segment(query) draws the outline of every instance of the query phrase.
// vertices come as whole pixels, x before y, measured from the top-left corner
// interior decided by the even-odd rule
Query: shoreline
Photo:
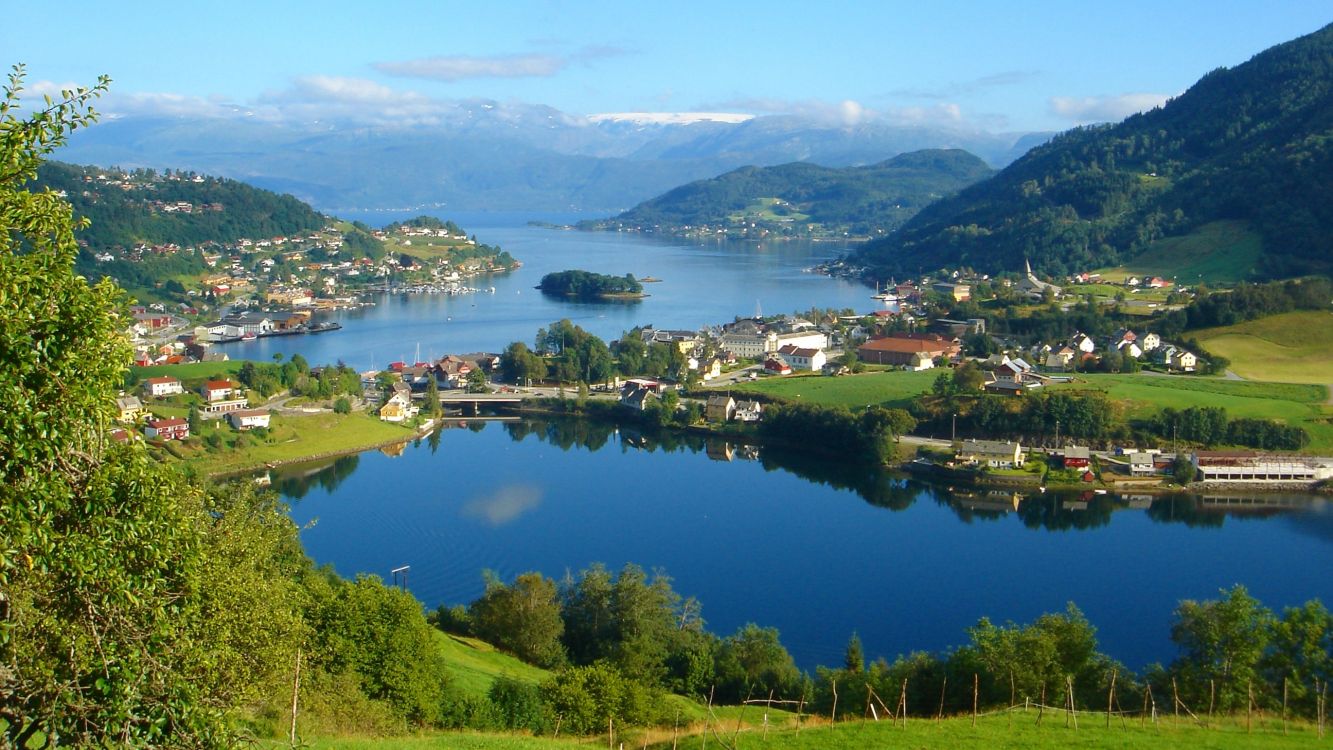
[[[427,421],[410,436],[381,441],[371,444],[317,453],[312,455],[264,461],[204,474],[205,478],[211,481],[225,480],[271,468],[318,461],[406,444],[430,435],[439,427],[438,423],[433,419]]]

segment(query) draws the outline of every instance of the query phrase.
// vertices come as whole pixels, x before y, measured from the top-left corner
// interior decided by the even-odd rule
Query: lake
[[[481,225],[462,224],[482,242],[502,247],[524,263],[517,271],[472,279],[466,285],[496,291],[464,295],[378,295],[375,307],[344,311],[320,318],[342,322],[342,331],[312,336],[275,337],[223,345],[222,350],[232,357],[265,360],[280,352],[286,357],[298,352],[313,364],[343,361],[359,370],[380,369],[389,362],[442,357],[446,353],[499,352],[514,340],[532,345],[537,330],[565,317],[607,341],[640,324],[692,330],[733,321],[736,316],[789,313],[814,307],[851,308],[865,312],[883,304],[871,299],[873,290],[860,283],[804,272],[812,265],[841,255],[847,248],[837,243],[786,242],[761,244],[723,241],[700,244],[628,234],[567,231],[519,225],[487,226],[485,216],[475,218]],[[649,296],[637,302],[577,302],[545,296],[534,288],[545,273],[572,269],[663,280],[643,285]],[[397,218],[376,216],[376,224]]]
[[[1225,499],[1190,497],[1130,498],[966,493],[790,452],[754,449],[679,435],[643,436],[630,427],[570,420],[455,425],[392,456],[377,452],[273,472],[275,485],[288,499],[303,539],[308,554],[347,577],[364,571],[390,579],[390,569],[410,564],[409,589],[427,605],[469,602],[482,593],[482,569],[496,570],[505,580],[532,569],[556,579],[600,561],[614,570],[629,562],[666,571],[680,594],[699,598],[709,630],[726,636],[748,621],[776,627],[802,668],[839,664],[849,635],[858,632],[870,657],[958,646],[979,617],[1025,622],[1075,601],[1097,627],[1102,650],[1136,668],[1174,656],[1169,630],[1172,611],[1180,599],[1216,597],[1219,589],[1240,583],[1275,610],[1316,597],[1333,603],[1333,506],[1314,496]]]

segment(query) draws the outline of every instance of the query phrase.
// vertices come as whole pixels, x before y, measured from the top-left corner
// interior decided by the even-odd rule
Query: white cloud
[[[1021,70],[1011,70],[994,73],[965,81],[957,81],[946,83],[936,88],[925,88],[921,87],[896,89],[888,92],[888,96],[896,98],[935,99],[949,99],[997,88],[1019,84],[1034,79],[1040,75],[1037,71]]]
[[[516,519],[525,513],[538,507],[542,500],[542,489],[536,486],[519,484],[500,487],[491,495],[477,498],[470,501],[460,509],[464,516],[482,521],[492,526],[501,526]]]
[[[850,99],[835,102],[815,99],[799,100],[759,97],[740,97],[721,102],[705,104],[695,108],[701,111],[744,111],[759,115],[789,115],[808,119],[821,124],[851,126],[876,119],[880,114],[866,108],[860,102]]]
[[[568,59],[554,55],[538,54],[482,56],[459,55],[455,56],[439,56],[403,61],[374,63],[373,67],[387,75],[452,82],[468,79],[483,78],[503,78],[548,77],[555,75],[569,63]]]
[[[1079,123],[1106,122],[1116,122],[1130,115],[1152,109],[1166,103],[1170,97],[1164,94],[1144,93],[1129,93],[1113,96],[1075,97],[1052,97],[1049,102],[1050,111],[1057,116]]]

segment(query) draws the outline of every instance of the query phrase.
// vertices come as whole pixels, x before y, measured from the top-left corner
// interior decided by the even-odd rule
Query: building
[[[1135,452],[1128,455],[1129,470],[1130,476],[1150,476],[1156,473],[1153,455],[1145,452]]]
[[[770,357],[764,363],[764,370],[769,373],[780,375],[788,375],[792,373],[792,367],[784,360],[777,357]]]
[[[1256,483],[1277,482],[1295,482],[1308,483],[1333,478],[1333,458],[1264,453],[1253,451],[1200,451],[1193,454],[1191,459],[1200,481],[1214,481]]]
[[[734,416],[735,420],[741,422],[757,422],[761,421],[763,408],[761,403],[757,401],[737,401]]]
[[[139,398],[132,396],[121,396],[116,398],[116,405],[118,412],[118,420],[122,422],[131,422],[136,420],[143,412],[143,405]]]
[[[960,348],[956,343],[939,338],[903,338],[891,336],[871,339],[857,348],[857,355],[860,361],[873,364],[900,366],[912,366],[914,355],[924,354],[933,359],[941,357],[948,358],[958,353]]]
[[[1013,286],[1017,292],[1031,299],[1038,300],[1043,299],[1047,293],[1058,298],[1062,293],[1062,289],[1058,286],[1039,280],[1032,271],[1029,261],[1025,260],[1025,277]]]
[[[1089,466],[1091,456],[1089,447],[1084,446],[1071,446],[1055,453],[1061,458],[1063,468],[1085,468]]]
[[[730,395],[715,395],[708,398],[705,408],[705,416],[708,421],[715,422],[723,422],[730,421],[734,416],[736,409],[736,402]]]
[[[649,404],[659,398],[652,389],[628,384],[622,391],[619,403],[623,406],[638,411],[645,411]]]
[[[270,424],[270,414],[267,410],[259,409],[229,411],[227,418],[233,428],[240,430],[247,430],[257,427],[268,428]]]
[[[143,388],[145,395],[152,397],[161,397],[176,394],[180,394],[184,393],[181,381],[174,377],[164,376],[149,378],[144,381]]]
[[[971,299],[971,290],[970,285],[966,284],[946,282],[937,282],[932,285],[933,290],[950,297],[955,301],[967,301]]]
[[[1195,355],[1188,351],[1184,350],[1176,350],[1167,359],[1166,363],[1169,369],[1176,370],[1183,372],[1194,372],[1197,365],[1197,359]]]
[[[394,382],[392,388],[393,392],[379,411],[379,416],[382,421],[393,422],[401,422],[413,419],[419,412],[419,408],[411,401],[411,389],[405,382]]]
[[[964,463],[995,468],[1018,468],[1023,466],[1026,456],[1020,443],[1004,441],[964,440],[955,455],[957,461]]]
[[[176,417],[163,419],[149,420],[144,430],[145,436],[150,439],[167,440],[179,440],[188,438],[190,434],[188,421],[182,418]]]
[[[211,403],[228,399],[232,395],[233,389],[232,383],[227,380],[209,380],[204,383],[200,390],[201,394],[205,401]]]
[[[826,361],[826,354],[820,349],[804,348],[788,344],[778,349],[777,354],[795,370],[818,371],[823,367]]]

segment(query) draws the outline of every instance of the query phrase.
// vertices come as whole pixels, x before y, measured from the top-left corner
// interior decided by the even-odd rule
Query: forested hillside
[[[1124,263],[1160,238],[1185,235],[1207,223],[1223,219],[1244,221],[1262,240],[1264,254],[1254,276],[1279,277],[1333,271],[1333,253],[1328,240],[1333,224],[1333,68],[1333,25],[1266,51],[1233,69],[1215,69],[1167,105],[1116,124],[1074,129],[1035,149],[992,178],[926,208],[893,236],[864,245],[851,259],[877,278],[956,265],[991,273],[1019,270],[1027,257],[1037,271],[1053,275]]]
[[[765,168],[746,166],[711,179],[691,182],[641,204],[615,218],[581,224],[582,228],[675,232],[685,228],[709,227],[721,230],[757,227],[781,234],[834,234],[881,235],[896,228],[931,202],[988,176],[994,172],[981,160],[966,150],[918,150],[870,166],[833,168],[800,162]]]
[[[231,242],[244,238],[259,239],[321,230],[327,219],[299,200],[228,179],[182,172],[143,170],[129,172],[48,161],[40,168],[36,186],[64,192],[76,216],[89,218],[91,224],[76,235],[90,251],[169,243]]]

